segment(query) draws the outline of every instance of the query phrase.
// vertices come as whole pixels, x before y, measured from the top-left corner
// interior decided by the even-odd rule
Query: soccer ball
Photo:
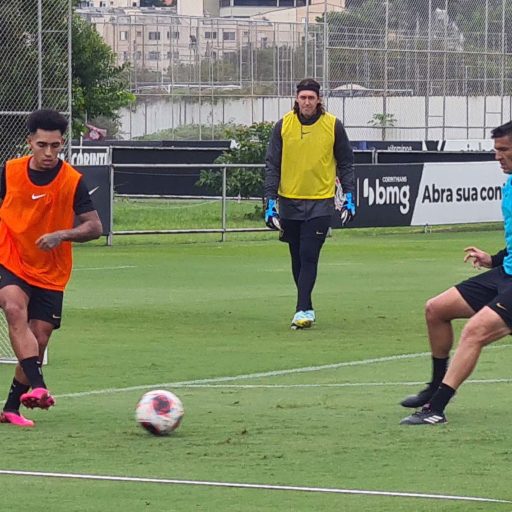
[[[155,435],[166,435],[178,428],[184,414],[184,409],[181,401],[177,396],[170,392],[165,390],[154,390],[148,392],[143,395],[137,405],[135,417],[138,423],[146,430]]]

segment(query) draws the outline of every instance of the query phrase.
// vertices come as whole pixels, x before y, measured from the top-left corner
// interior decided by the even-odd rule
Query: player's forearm
[[[491,256],[491,265],[489,265],[493,268],[495,267],[503,264],[504,258],[508,255],[508,251],[506,248]]]
[[[345,130],[342,124],[339,120],[336,120],[335,131],[335,137],[334,152],[337,164],[337,174],[342,186],[344,192],[355,192],[354,156],[351,145]]]
[[[62,241],[68,241],[81,243],[96,239],[100,237],[102,233],[102,223],[98,220],[89,220],[72,229],[59,231],[59,236]]]
[[[274,128],[272,134],[267,151],[265,161],[264,197],[269,198],[276,198],[280,180],[281,172],[282,146],[281,129],[282,121],[279,121]]]

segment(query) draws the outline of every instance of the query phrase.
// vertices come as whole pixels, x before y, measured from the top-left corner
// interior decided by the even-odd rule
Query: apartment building
[[[315,17],[321,14],[325,11],[340,11],[345,9],[346,0],[219,0],[219,16],[224,17],[247,18],[263,18],[273,21],[299,22],[304,21],[308,17],[310,21],[314,21]]]
[[[315,19],[327,9],[332,10],[342,10],[345,0],[308,0],[307,0],[176,0],[174,8],[140,8],[127,6],[122,8],[82,8],[77,11],[90,21],[116,55],[118,64],[129,62],[133,68],[157,73],[168,76],[180,66],[201,67],[202,62],[212,66],[221,60],[232,61],[231,65],[238,68],[245,67],[244,59],[250,60],[250,52],[271,47],[278,47],[290,52],[304,44],[308,23],[315,24]],[[92,0],[103,1],[129,2],[135,0]],[[243,17],[235,17],[234,13],[244,13]],[[213,16],[217,12],[222,16]],[[182,68],[178,74],[183,74]]]
[[[144,7],[148,5],[148,1],[142,0],[80,0],[78,3],[79,8],[85,8],[89,7],[94,8],[114,8],[137,7]],[[176,7],[177,3],[177,0],[162,0],[162,5],[169,7]]]
[[[140,0],[81,0],[79,3],[79,8],[117,8],[136,7],[140,7]]]

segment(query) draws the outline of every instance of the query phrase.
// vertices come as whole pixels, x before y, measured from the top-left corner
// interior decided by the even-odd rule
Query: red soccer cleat
[[[22,394],[20,400],[23,405],[28,408],[36,408],[47,409],[55,404],[55,400],[46,388],[35,388],[29,392]]]
[[[0,413],[0,423],[9,423],[15,425],[19,427],[34,427],[35,425],[34,421],[28,419],[22,416],[19,412],[8,411],[4,411]]]

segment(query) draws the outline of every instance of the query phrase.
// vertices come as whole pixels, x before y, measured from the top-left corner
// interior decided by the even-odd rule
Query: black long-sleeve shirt
[[[295,220],[305,220],[321,216],[331,216],[334,212],[334,198],[320,199],[292,199],[279,196],[279,215],[283,218]],[[335,125],[335,139],[333,150],[336,163],[336,172],[345,193],[350,192],[354,193],[355,187],[355,178],[353,165],[354,159],[351,145],[343,125],[340,120],[336,118]],[[275,125],[270,139],[265,161],[265,174],[264,193],[265,197],[274,199],[278,197],[278,189],[281,176],[281,164],[283,143],[281,134],[282,124],[282,118]],[[298,115],[299,120],[302,125],[310,125],[315,123],[322,114],[319,113],[308,119]]]
[[[502,265],[505,257],[508,255],[508,251],[506,248],[491,256],[491,267],[493,268]]]

